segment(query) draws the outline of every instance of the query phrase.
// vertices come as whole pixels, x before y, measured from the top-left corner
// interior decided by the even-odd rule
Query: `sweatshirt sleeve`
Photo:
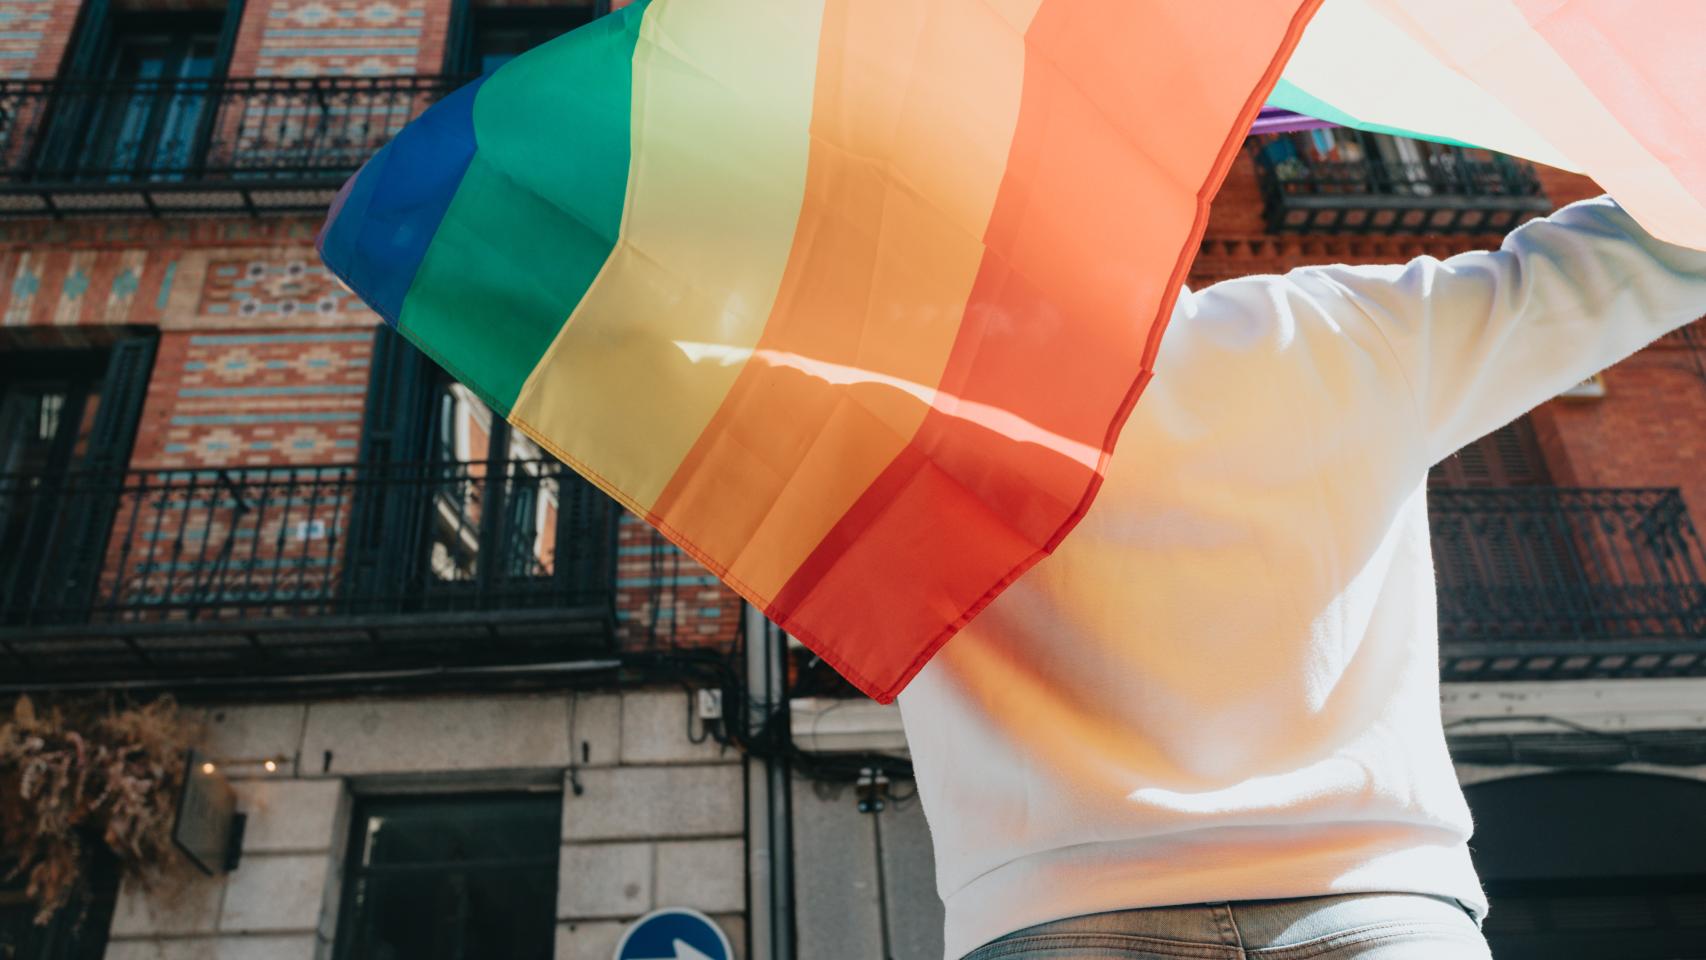
[[[1499,250],[1467,253],[1442,260],[1424,256],[1404,265],[1311,267],[1294,271],[1288,279],[1349,322],[1370,322],[1390,346],[1416,400],[1426,435],[1428,463],[1437,461],[1706,312],[1706,253],[1665,243],[1650,236],[1614,202],[1604,197],[1572,204],[1549,217],[1527,223],[1508,235]]]

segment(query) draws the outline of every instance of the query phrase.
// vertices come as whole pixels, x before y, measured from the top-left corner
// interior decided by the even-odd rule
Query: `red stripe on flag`
[[[941,645],[1063,538],[1084,515],[1100,483],[1106,452],[1091,467],[1061,452],[1072,445],[1107,452],[1146,382],[1162,332],[1206,224],[1210,203],[1318,0],[1251,5],[1177,4],[1167,0],[1046,0],[1027,36],[1027,68],[1019,122],[1005,180],[985,238],[988,249],[941,385],[943,395],[912,440],[791,578],[765,612],[878,701],[890,701]],[[856,630],[872,620],[864,584],[918,583],[916,593],[884,592],[884,635]],[[1005,410],[1004,422],[966,415],[967,403]],[[1027,440],[1012,439],[1012,424],[1022,424]]]

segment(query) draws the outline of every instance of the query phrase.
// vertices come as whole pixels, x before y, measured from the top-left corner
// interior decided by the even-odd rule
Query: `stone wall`
[[[628,922],[659,906],[692,907],[714,917],[744,957],[746,897],[745,785],[741,754],[689,738],[688,700],[681,690],[353,700],[211,709],[206,752],[234,783],[249,819],[240,867],[226,877],[194,880],[181,890],[122,890],[106,956],[111,960],[307,960],[330,957],[340,898],[340,881],[353,800],[362,795],[562,787],[563,799],[556,955],[560,960],[607,959]],[[279,762],[277,773],[264,771],[267,758]]]

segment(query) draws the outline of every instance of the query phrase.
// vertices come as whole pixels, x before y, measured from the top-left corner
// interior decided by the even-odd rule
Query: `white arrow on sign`
[[[674,949],[674,956],[657,958],[654,960],[714,960],[712,958],[680,939],[675,939],[673,943]]]

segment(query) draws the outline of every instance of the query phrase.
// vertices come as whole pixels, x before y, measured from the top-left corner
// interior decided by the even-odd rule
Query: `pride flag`
[[[1695,0],[1326,0],[1311,22],[1270,99],[1272,105],[1346,126],[1483,147],[1591,175],[1655,236],[1690,246],[1706,247],[1706,53],[1706,4]]]
[[[515,425],[670,537],[873,697],[889,700],[944,641],[1062,538],[1089,505],[1119,425],[1149,377],[1161,332],[1203,230],[1209,203],[1308,16],[1312,0],[1179,3],[1174,0],[654,0],[629,6],[531,52],[443,101],[401,132],[348,186],[321,237],[323,259],[384,317]]]
[[[1696,128],[1684,124],[1678,152],[1661,161],[1655,138],[1702,113],[1656,115],[1639,91],[1663,80],[1679,109],[1706,90],[1695,56],[1652,30],[1612,26],[1633,50],[1581,41],[1597,14],[1562,0],[1328,0],[1318,30],[1303,31],[1322,0],[653,0],[637,3],[525,55],[441,102],[404,130],[345,187],[320,238],[324,261],[379,312],[516,426],[657,527],[874,698],[890,700],[945,641],[1068,533],[1092,500],[1120,427],[1151,375],[1160,338],[1206,222],[1208,205],[1265,101],[1330,119],[1472,142],[1587,169],[1674,238],[1703,240]],[[1569,141],[1556,127],[1589,100],[1540,104],[1560,83],[1559,60],[1598,105],[1590,130]],[[1555,68],[1529,77],[1494,63],[1522,16],[1525,61]],[[1698,17],[1690,0],[1639,0],[1647,18]],[[1626,125],[1616,154],[1598,143],[1606,117]],[[1456,97],[1449,109],[1428,109],[1426,84],[1439,82]],[[1686,187],[1662,190],[1662,167]]]

